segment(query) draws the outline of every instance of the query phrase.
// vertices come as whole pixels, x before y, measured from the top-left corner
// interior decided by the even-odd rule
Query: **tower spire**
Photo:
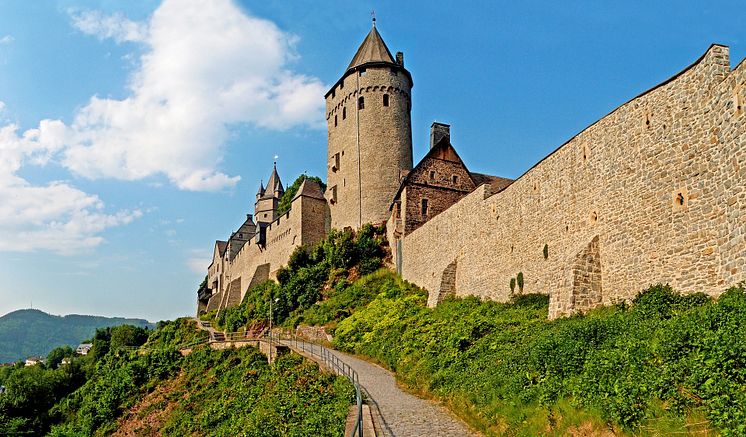
[[[376,28],[376,17],[375,10],[373,10],[371,11],[372,23],[372,27]]]

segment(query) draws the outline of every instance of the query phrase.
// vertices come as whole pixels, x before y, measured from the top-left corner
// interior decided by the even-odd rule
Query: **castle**
[[[433,122],[430,135],[430,151],[413,167],[411,125],[412,76],[405,66],[402,52],[392,55],[374,25],[342,76],[325,95],[328,132],[327,190],[307,178],[295,194],[289,211],[278,215],[278,206],[284,190],[276,168],[257,194],[254,212],[227,241],[216,241],[206,287],[198,292],[198,312],[236,306],[251,286],[274,277],[296,247],[312,245],[325,238],[331,228],[358,228],[366,223],[385,223],[394,265],[403,278],[429,290],[429,305],[435,305],[448,295],[471,295],[503,301],[515,293],[549,293],[551,318],[629,299],[652,283],[667,282],[680,292],[704,292],[713,296],[746,279],[746,61],[731,70],[727,46],[712,45],[701,58],[672,78],[630,100],[567,141],[516,180],[470,172],[451,143],[449,125]]]

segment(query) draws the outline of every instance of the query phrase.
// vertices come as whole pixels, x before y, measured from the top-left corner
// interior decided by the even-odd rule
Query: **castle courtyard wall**
[[[654,282],[670,283],[676,290],[687,293],[700,291],[715,296],[728,286],[746,280],[746,136],[744,111],[746,70],[743,62],[731,72],[727,47],[713,45],[700,60],[675,77],[614,110],[556,150],[504,190],[493,195],[485,184],[402,239],[398,264],[404,278],[430,290],[429,304],[435,304],[445,292],[505,301],[510,297],[509,281],[521,272],[524,278],[523,293],[548,293],[550,297],[550,318],[630,298]]]

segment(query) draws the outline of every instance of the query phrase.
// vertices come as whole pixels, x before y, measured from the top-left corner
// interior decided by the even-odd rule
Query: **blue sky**
[[[402,51],[413,78],[413,130],[415,162],[426,152],[429,124],[435,120],[452,124],[452,141],[471,170],[515,178],[569,138],[622,103],[682,70],[701,56],[712,42],[730,45],[732,66],[746,57],[746,10],[741,2],[631,2],[399,2],[174,0],[120,1],[51,1],[3,0],[0,9],[0,314],[31,305],[55,314],[79,313],[165,319],[194,313],[196,287],[204,275],[215,239],[225,239],[252,209],[258,180],[268,178],[274,154],[279,156],[278,168],[286,185],[303,171],[325,177],[325,130],[322,94],[341,74],[370,27],[370,10],[376,10],[379,30],[392,52]]]

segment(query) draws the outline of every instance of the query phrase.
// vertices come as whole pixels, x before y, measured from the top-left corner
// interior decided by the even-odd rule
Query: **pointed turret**
[[[271,190],[267,194],[273,193],[276,197],[281,197],[284,193],[284,189],[278,173],[276,167],[276,162],[273,168],[273,171],[268,181],[267,190]]]
[[[395,60],[375,26],[374,26],[361,44],[349,65],[348,70],[367,63],[385,63],[396,64]]]
[[[255,214],[256,222],[270,223],[275,220],[277,208],[279,204],[280,199],[284,193],[284,188],[277,170],[275,163],[266,188],[262,183],[257,194],[257,200],[255,204]]]

